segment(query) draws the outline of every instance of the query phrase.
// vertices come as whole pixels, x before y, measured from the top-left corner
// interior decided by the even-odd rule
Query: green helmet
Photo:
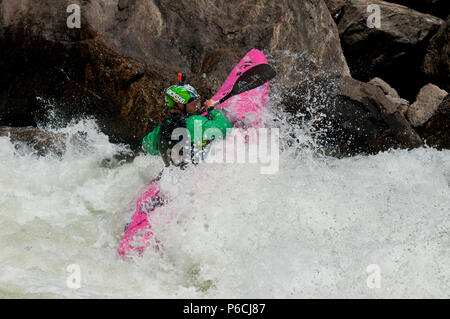
[[[189,103],[193,99],[200,97],[197,92],[193,87],[188,84],[185,85],[175,85],[170,87],[166,90],[165,99],[165,103],[168,108],[172,108],[178,103],[185,104]]]

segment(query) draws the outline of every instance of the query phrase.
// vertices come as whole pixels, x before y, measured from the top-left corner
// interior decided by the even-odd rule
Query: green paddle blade
[[[238,79],[235,83],[231,91],[225,96],[220,100],[218,104],[222,103],[226,100],[236,95],[253,89],[264,84],[269,81],[274,77],[275,77],[276,73],[270,65],[266,64],[259,64],[244,72]]]

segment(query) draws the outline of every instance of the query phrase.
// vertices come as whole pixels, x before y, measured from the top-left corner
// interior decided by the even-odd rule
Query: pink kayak
[[[256,88],[232,97],[214,108],[220,109],[231,123],[235,126],[255,127],[259,124],[267,106],[267,99],[269,91],[269,81],[263,85]],[[213,100],[218,101],[229,93],[240,76],[244,72],[259,64],[268,64],[267,59],[261,51],[254,49],[247,53],[233,69],[217,93],[212,98]]]
[[[118,250],[119,255],[124,256],[133,253],[140,255],[153,243],[157,245],[158,241],[154,236],[152,231],[151,222],[152,217],[156,212],[158,207],[163,206],[168,200],[164,195],[160,193],[158,182],[159,178],[157,178],[142,189],[135,200],[135,210],[133,214],[131,222],[125,227],[124,234],[119,245]],[[269,91],[269,81],[263,85],[256,88],[237,95],[216,106],[215,109],[220,109],[232,124],[239,127],[254,127],[261,123],[262,117],[267,107],[267,98]],[[267,59],[261,51],[254,49],[247,53],[233,69],[219,90],[211,99],[218,101],[229,93],[240,76],[244,72],[259,64],[267,63]]]

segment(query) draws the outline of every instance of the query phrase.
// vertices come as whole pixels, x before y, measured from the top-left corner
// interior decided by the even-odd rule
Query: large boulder
[[[438,87],[432,84],[428,84],[421,89],[417,96],[416,100],[409,108],[406,114],[409,121],[413,127],[421,126],[427,122],[437,111],[443,100],[449,93],[444,90],[442,90]]]
[[[418,134],[412,129],[402,113],[394,103],[385,96],[381,89],[368,83],[361,82],[351,78],[344,78],[340,85],[336,94],[336,102],[331,109],[332,116],[327,118],[329,118],[336,136],[340,138],[345,137],[342,141],[341,145],[341,149],[352,154],[361,152],[374,153],[392,148],[412,148],[419,147],[423,145],[422,141]]]
[[[398,4],[377,0],[326,0],[329,9],[337,25],[341,39],[342,47],[353,77],[365,82],[375,77],[380,77],[392,85],[402,97],[412,101],[421,87],[427,83],[424,75],[421,69],[426,51],[431,39],[446,22],[436,17],[418,12]],[[378,5],[380,9],[380,27],[369,28],[367,21],[373,12],[368,9],[369,5]]]
[[[277,81],[285,86],[294,86],[298,74],[292,69],[299,69],[319,75],[325,72],[336,75],[349,73],[341,48],[337,30],[322,0],[307,2],[291,0],[272,1],[264,0],[252,0],[244,2],[222,2],[195,0],[168,1],[106,0],[81,1],[81,29],[68,29],[66,21],[70,13],[65,12],[71,0],[42,0],[37,6],[33,0],[0,1],[0,48],[0,113],[31,114],[38,123],[46,120],[46,113],[49,108],[56,108],[61,117],[70,119],[81,114],[93,115],[98,119],[100,126],[113,140],[139,145],[141,137],[164,119],[163,90],[174,82],[176,73],[183,72],[187,74],[190,83],[197,87],[203,96],[208,97],[218,88],[234,64],[249,50],[255,48],[264,50],[280,75]]]
[[[0,98],[0,114],[17,114],[31,115],[38,124],[47,123],[49,111],[68,121],[75,117],[87,115],[96,117],[102,129],[115,141],[134,143],[142,133],[142,128],[148,126],[150,115],[156,121],[162,118],[163,114],[156,106],[158,97],[153,93],[164,89],[166,79],[141,62],[122,55],[108,48],[102,38],[86,20],[87,7],[81,7],[82,24],[80,29],[68,29],[66,20],[69,15],[66,10],[71,1],[62,1],[43,3],[37,6],[31,1],[0,2],[0,46],[2,50],[0,54]],[[87,2],[86,6],[90,6],[94,2]]]
[[[313,123],[313,127],[309,129],[315,134],[320,145],[326,150],[327,154],[339,157],[361,154],[373,154],[393,148],[403,148],[412,149],[423,145],[422,140],[406,119],[402,111],[378,86],[356,80],[350,77],[345,77],[332,80],[327,78],[313,81],[305,81],[299,84],[296,90],[296,94],[292,94],[287,104],[288,109],[295,113],[295,116],[307,119],[309,123]],[[299,104],[303,107],[295,111],[295,106]]]
[[[369,81],[369,83],[378,87],[382,90],[384,94],[390,96],[394,98],[398,98],[400,97],[395,89],[391,87],[388,83],[381,79],[377,77]]]
[[[403,115],[408,110],[409,106],[409,101],[406,100],[401,98],[398,94],[396,90],[383,80],[379,78],[373,78],[373,79],[368,82],[368,83],[376,86],[380,88],[388,99],[395,105],[397,110],[399,110]]]
[[[446,149],[450,149],[450,93],[444,99],[433,116],[423,125],[416,128],[417,131],[426,142],[430,146],[435,147],[439,149],[445,148]]]
[[[325,3],[321,0],[305,3],[301,1],[283,0],[275,2],[267,0],[251,0],[244,3],[195,0],[171,1],[152,1],[120,0],[117,7],[109,5],[108,14],[101,13],[98,5],[91,11],[93,28],[103,35],[108,46],[128,56],[142,60],[161,71],[165,76],[172,76],[180,71],[186,73],[188,77],[201,81],[206,78],[205,85],[209,88],[218,89],[233,65],[248,51],[253,48],[264,50],[268,54],[288,51],[292,55],[302,54],[323,70],[339,74],[349,72],[341,50],[337,30],[327,10]],[[282,67],[281,63],[274,62],[277,66]],[[103,16],[102,20],[97,19],[98,15]]]
[[[446,22],[431,39],[426,51],[426,53],[422,67],[422,69],[428,81],[436,84],[450,92],[450,20],[450,15]]]
[[[430,14],[441,18],[445,20],[450,13],[450,8],[448,0],[386,0],[387,2],[391,2],[399,4],[410,8],[420,12]]]

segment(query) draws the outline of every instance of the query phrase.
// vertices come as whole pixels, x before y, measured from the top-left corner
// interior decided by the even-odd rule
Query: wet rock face
[[[416,1],[402,0],[385,1],[371,0],[324,0],[338,27],[344,52],[353,77],[365,82],[372,78],[368,83],[381,89],[389,103],[387,104],[374,91],[365,98],[366,102],[370,100],[376,101],[377,109],[392,108],[391,114],[400,113],[392,117],[381,117],[381,123],[377,117],[366,124],[369,129],[375,122],[381,129],[389,123],[395,131],[404,126],[403,137],[408,139],[399,142],[398,138],[385,138],[391,134],[375,134],[378,138],[372,138],[372,141],[378,140],[383,145],[413,147],[420,145],[419,138],[429,144],[439,148],[449,147],[448,134],[444,133],[448,126],[446,116],[440,105],[447,93],[438,87],[448,90],[450,83],[449,5],[444,1],[420,0]],[[360,92],[368,90],[367,84],[361,85],[355,84],[354,88],[343,86],[337,105],[351,109],[351,104],[359,112],[357,103]],[[380,28],[369,28],[367,21],[372,12],[367,7],[374,4],[380,7]],[[354,129],[339,130],[342,125],[335,121],[337,132],[349,132]],[[359,119],[355,118],[355,127],[360,127],[358,123]],[[353,132],[346,136],[359,136]],[[377,143],[369,143],[369,148]],[[443,21],[435,16],[448,20]],[[351,123],[352,119],[343,122]],[[403,135],[396,134],[399,138]]]
[[[340,84],[339,90],[336,94],[335,102],[329,111],[332,130],[335,131],[334,136],[345,142],[338,144],[341,152],[353,154],[360,153],[374,153],[392,148],[412,148],[419,147],[423,145],[422,141],[418,134],[413,130],[404,116],[390,99],[386,97],[382,90],[376,86],[358,81],[351,78],[344,78]]]
[[[220,2],[193,0],[173,1],[99,0],[81,1],[81,29],[68,29],[66,22],[68,15],[66,8],[74,1],[66,0],[56,1],[44,0],[37,5],[31,0],[1,1],[0,9],[0,114],[30,114],[38,123],[47,121],[46,114],[50,105],[57,108],[62,117],[69,119],[82,115],[93,115],[98,119],[100,126],[113,140],[139,146],[143,136],[166,116],[163,104],[163,90],[173,83],[178,72],[186,73],[189,80],[204,97],[209,97],[219,87],[232,67],[250,48],[262,49],[269,56],[288,52],[287,57],[273,66],[279,70],[302,68],[292,56],[303,53],[307,58],[307,62],[315,66],[314,71],[341,74],[349,73],[339,42],[337,30],[323,1],[308,2],[289,0],[276,1],[256,0],[242,2]],[[293,86],[296,82],[287,76],[280,79],[282,85]]]
[[[414,130],[404,116],[403,110],[386,95],[381,88],[374,84],[361,82],[350,77],[331,79],[327,78],[317,79],[311,83],[307,81],[300,83],[296,89],[297,93],[288,105],[292,105],[291,112],[299,112],[303,114],[312,114],[307,108],[312,107],[318,109],[318,113],[310,115],[314,124],[313,130],[326,133],[318,136],[318,140],[329,155],[340,157],[362,154],[373,154],[393,148],[415,148],[423,145],[422,139]],[[324,98],[322,90],[325,86],[327,93]],[[295,111],[295,104],[304,106]],[[317,101],[316,105],[311,101]]]
[[[0,137],[8,137],[15,147],[15,148],[19,154],[27,154],[32,153],[39,156],[45,156],[51,154],[61,156],[65,150],[65,134],[56,134],[46,130],[42,130],[35,127],[10,127],[4,126],[0,128]]]
[[[366,82],[375,77],[380,77],[392,85],[402,97],[412,101],[421,87],[427,83],[426,77],[421,68],[431,39],[445,23],[440,18],[418,12],[403,6],[379,0],[326,0],[329,9],[337,24],[345,57],[348,61],[352,76],[358,80]],[[373,12],[368,12],[368,6],[375,4],[380,7],[380,28],[369,28],[366,21]]]
[[[412,113],[418,104],[410,107],[420,89],[429,82],[447,90],[449,83],[448,21],[392,3],[378,0],[319,0],[311,1],[279,0],[221,1],[185,0],[178,1],[84,0],[79,2],[81,10],[81,28],[68,29],[66,8],[72,0],[42,0],[38,6],[33,0],[0,1],[0,126],[35,126],[49,121],[48,111],[57,111],[59,117],[68,121],[79,116],[95,116],[101,129],[115,142],[126,142],[138,149],[144,136],[167,116],[163,99],[163,91],[175,82],[177,72],[186,73],[188,80],[204,98],[209,98],[220,86],[230,70],[247,51],[254,48],[263,50],[278,74],[273,83],[283,94],[279,103],[293,113],[305,111],[318,130],[325,129],[323,141],[336,156],[378,152],[394,147],[414,148],[422,145],[421,137],[441,147],[448,145],[448,135],[440,127],[447,127],[447,108],[435,103],[426,118],[417,124]],[[368,4],[378,4],[381,9],[381,25],[379,29],[367,27]]]
[[[66,11],[69,0],[35,6],[29,1],[1,2],[0,45],[3,49],[0,53],[1,84],[0,89],[1,94],[0,113],[10,118],[9,114],[22,114],[32,117],[38,124],[46,123],[49,119],[47,115],[50,110],[56,110],[60,117],[68,121],[81,116],[95,116],[104,132],[111,136],[114,141],[132,143],[137,141],[136,135],[140,135],[142,129],[149,125],[150,113],[155,121],[162,119],[161,109],[157,109],[154,92],[163,89],[165,79],[141,63],[121,55],[107,47],[101,37],[86,23],[79,29],[69,29],[65,21],[69,15]],[[12,126],[18,123],[5,123]]]

